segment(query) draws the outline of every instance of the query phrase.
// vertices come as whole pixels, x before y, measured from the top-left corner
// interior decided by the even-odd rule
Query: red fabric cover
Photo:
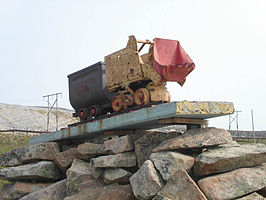
[[[195,66],[193,62],[183,49],[180,44],[179,41],[173,40],[169,40],[165,39],[155,38],[154,41],[154,58],[153,67],[156,71],[162,78],[161,82],[162,81],[169,81],[178,82],[181,86],[185,83],[186,77],[190,72],[194,70]]]

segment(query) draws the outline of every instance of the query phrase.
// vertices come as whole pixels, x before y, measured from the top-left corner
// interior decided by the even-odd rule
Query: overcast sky
[[[99,1],[81,0],[0,0],[0,103],[28,105],[47,105],[41,96],[58,92],[64,93],[59,100],[59,106],[71,108],[68,98],[68,84],[67,75],[104,59],[104,56],[125,47],[129,35],[135,35],[137,39],[152,39],[156,37],[179,40],[185,50],[196,64],[196,68],[187,78],[186,84],[182,88],[176,83],[169,83],[168,88],[172,97],[172,101],[190,100],[195,101],[229,101],[234,103],[236,110],[242,111],[239,115],[239,129],[246,130],[251,130],[251,108],[254,113],[255,130],[266,130],[266,124],[266,0],[222,0],[218,1],[210,0],[122,0],[103,0]],[[210,126],[228,128],[228,116],[210,120]]]

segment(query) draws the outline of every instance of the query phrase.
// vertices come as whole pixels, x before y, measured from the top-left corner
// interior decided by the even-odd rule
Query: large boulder
[[[102,188],[91,188],[83,190],[80,192],[78,194],[66,197],[64,200],[76,200],[80,199],[80,200],[84,199],[89,200],[133,200],[134,198],[134,194],[133,196],[132,190],[130,185],[124,185],[112,184],[114,185],[109,185]]]
[[[240,198],[237,198],[237,200],[265,200],[265,198],[257,193],[255,192],[251,194]]]
[[[115,183],[115,182],[123,184],[129,183],[129,178],[132,174],[133,173],[129,172],[128,171],[121,168],[115,168],[113,169],[106,169],[103,175],[104,182],[108,184]]]
[[[103,155],[107,154],[104,144],[100,144],[85,142],[87,143],[80,144],[77,148],[78,153],[80,154],[82,159],[84,159],[88,160],[92,158],[101,155]]]
[[[125,136],[121,136],[121,137],[109,140],[108,140],[104,142],[105,148],[106,151],[112,154],[115,154],[119,153],[126,152],[133,150],[134,148],[133,142],[131,136],[127,135]]]
[[[19,199],[26,195],[36,191],[47,187],[53,183],[38,183],[24,182],[18,181],[12,184],[6,184],[0,191],[0,199],[2,200]]]
[[[165,181],[167,182],[170,177],[174,174],[177,169],[182,168],[186,170],[188,172],[190,171],[194,164],[195,159],[193,157],[181,154],[177,152],[159,152],[157,153],[152,153],[150,157],[150,159],[153,163],[156,168],[160,173]]]
[[[133,200],[134,198],[134,197],[131,186],[129,184],[127,185],[119,185],[115,184],[112,186],[106,186],[100,194],[97,200]]]
[[[141,168],[134,174],[130,177],[130,183],[132,187],[133,192],[136,198],[143,200],[151,199],[164,185],[164,181],[160,175],[156,170],[153,164],[150,160],[146,160],[143,164]]]
[[[104,184],[102,180],[95,180],[93,176],[93,173],[98,173],[95,171],[99,170],[92,167],[91,164],[81,160],[75,159],[74,160],[71,166],[67,171],[66,174],[67,175],[66,190],[67,196],[79,193],[82,190],[86,188],[101,188],[105,185]],[[102,169],[101,172],[99,173],[102,173]]]
[[[67,178],[66,189],[66,193],[69,197],[69,195],[73,195],[78,193],[82,191],[83,190],[99,188],[101,188],[105,185],[102,179],[99,179],[95,180],[92,176],[93,175],[86,174],[85,175],[73,176]]]
[[[21,165],[25,163],[43,160],[53,160],[56,154],[56,153],[60,152],[60,149],[58,144],[54,142],[51,142],[47,143],[43,143],[32,145],[25,147],[14,149],[12,151],[5,153],[0,156],[0,166],[9,167]]]
[[[0,179],[12,181],[17,180],[28,180],[47,181],[52,181],[61,179],[64,177],[60,170],[57,167],[54,162],[50,161],[40,161],[42,162],[33,163],[19,166],[6,168],[0,169]]]
[[[71,166],[66,172],[67,177],[70,176],[76,176],[86,174],[91,174],[91,166],[89,162],[86,162],[82,160],[76,159],[74,159],[72,164]]]
[[[59,168],[64,172],[69,168],[74,159],[75,159],[79,158],[79,154],[76,148],[75,147],[70,149],[69,149],[65,151],[57,153],[54,159],[54,161]]]
[[[189,130],[183,135],[167,140],[162,143],[157,147],[153,149],[153,152],[167,151],[170,150],[185,150],[195,148],[200,148],[214,146],[227,143],[232,141],[232,137],[230,133],[227,131],[223,129],[213,128],[209,128],[193,129]]]
[[[217,173],[225,172],[234,170],[239,168],[256,166],[262,163],[266,163],[266,148],[264,144],[248,144],[235,147],[218,148],[206,151],[201,154],[196,158],[196,162],[194,168],[195,174],[199,176]]]
[[[207,200],[207,199],[200,189],[199,189],[197,185],[187,173],[184,169],[180,168],[181,169],[176,170],[174,174],[169,179],[165,186],[158,192],[155,199],[160,200],[158,199],[162,199],[181,200],[179,199],[186,200],[190,200],[194,199],[201,200]]]
[[[217,199],[221,200],[226,199],[233,199],[253,192],[264,188],[266,184],[266,163],[252,168],[243,168],[239,169],[229,172],[225,173],[204,178],[198,181],[198,185],[207,197],[209,199]]]
[[[97,168],[108,168],[127,167],[132,167],[136,166],[136,156],[134,152],[126,152],[124,153],[116,154],[114,155],[100,156],[96,158],[92,158],[91,161],[92,165]]]
[[[153,149],[162,143],[162,142],[171,138],[174,138],[181,134],[182,133],[174,132],[167,133],[159,132],[144,132],[146,133],[142,136],[140,133],[134,142],[135,149],[135,153],[137,158],[138,167],[140,168],[145,161],[149,159],[151,152],[152,154],[152,149]]]
[[[29,194],[20,199],[21,200],[61,200],[65,198],[66,196],[66,189],[65,191],[66,180],[62,180],[49,186],[45,188]]]

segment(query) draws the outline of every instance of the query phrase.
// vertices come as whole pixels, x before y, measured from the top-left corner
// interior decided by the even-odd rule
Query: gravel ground
[[[3,104],[0,103],[0,130],[15,129],[25,130],[38,131],[46,131],[47,127],[47,108],[44,107],[26,106],[17,105]],[[77,119],[72,117],[72,110],[64,109],[60,108],[58,111],[58,125],[59,129],[66,127],[69,124],[73,123],[77,121]],[[56,131],[56,120],[55,109],[50,114],[50,120],[49,131]]]

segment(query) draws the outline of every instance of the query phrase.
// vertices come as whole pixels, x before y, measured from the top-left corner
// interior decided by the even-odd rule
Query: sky
[[[168,89],[171,93],[172,101],[226,101],[233,102],[236,110],[240,110],[238,124],[240,130],[252,130],[251,115],[251,108],[253,112],[255,130],[266,130],[266,66],[265,62],[266,54],[266,0],[260,0],[148,0],[103,0],[99,1],[87,0],[0,0],[0,103],[44,106],[48,103],[43,99],[44,95],[62,92],[59,102],[60,107],[71,108],[68,96],[68,82],[67,75],[100,61],[103,61],[105,56],[125,47],[129,35],[134,35],[141,40],[159,38],[179,40],[182,46],[197,66],[189,76],[182,88],[176,83],[168,83]],[[229,116],[210,119],[209,125],[224,128],[229,128]],[[236,129],[235,122],[231,129]]]

